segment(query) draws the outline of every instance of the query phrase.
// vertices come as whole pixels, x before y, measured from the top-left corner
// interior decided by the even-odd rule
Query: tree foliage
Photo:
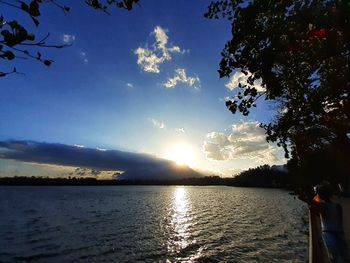
[[[271,167],[265,164],[260,166],[243,171],[237,175],[232,178],[232,185],[242,187],[278,187],[289,188],[293,186],[293,182],[289,172],[282,171],[275,167]]]
[[[232,38],[223,48],[219,71],[220,77],[229,77],[238,70],[245,74],[248,82],[237,87],[235,96],[226,101],[226,105],[232,113],[240,112],[247,116],[258,98],[263,97],[267,100],[274,102],[277,109],[277,115],[271,123],[262,125],[266,131],[268,141],[276,142],[285,149],[286,157],[292,156],[300,161],[308,154],[322,150],[335,143],[349,149],[349,139],[347,135],[350,129],[349,115],[350,111],[349,98],[350,76],[349,58],[350,52],[350,2],[346,0],[303,0],[299,1],[285,0],[268,1],[264,0],[247,1],[239,0],[224,0],[211,3],[205,16],[214,19],[222,17],[229,19],[232,24]],[[257,80],[261,80],[263,90],[258,91],[256,84]]]

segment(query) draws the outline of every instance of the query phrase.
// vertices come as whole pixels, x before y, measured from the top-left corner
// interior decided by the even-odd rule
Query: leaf
[[[33,34],[28,34],[27,36],[27,40],[32,41],[36,40],[35,39],[35,35]]]
[[[10,51],[5,51],[3,55],[3,56],[9,60],[13,60],[15,57],[14,53]]]
[[[10,30],[2,30],[1,32],[1,36],[2,34],[5,38],[8,37],[11,33],[8,31]],[[6,43],[6,38],[5,41]]]
[[[21,5],[21,9],[25,11],[25,12],[29,12],[29,7],[25,2],[21,1],[20,0]]]
[[[228,107],[228,108],[232,105],[232,101],[229,100],[225,102],[226,107]]]
[[[30,15],[35,17],[40,16],[39,5],[37,1],[33,0],[30,4],[29,9],[29,13]]]
[[[38,27],[40,23],[39,23],[38,19],[34,18],[36,17],[31,16],[31,18],[35,25]]]
[[[44,62],[44,65],[49,66],[52,64],[52,61],[48,60],[44,60],[43,64]]]

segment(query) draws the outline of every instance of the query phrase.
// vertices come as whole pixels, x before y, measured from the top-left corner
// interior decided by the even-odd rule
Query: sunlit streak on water
[[[191,222],[192,218],[188,215],[190,214],[191,206],[190,200],[188,196],[187,189],[180,187],[175,188],[172,200],[172,204],[171,208],[169,212],[171,216],[170,227],[171,229],[168,241],[168,251],[172,253],[178,253],[189,245],[189,239],[191,235],[189,229]]]
[[[190,197],[187,188],[183,187],[176,187],[174,190],[171,207],[169,211],[171,218],[169,226],[170,229],[168,237],[168,242],[167,246],[168,252],[173,255],[179,257],[183,259],[183,252],[190,246],[196,244],[196,240],[191,236],[191,227],[193,223],[194,218],[191,216],[192,212],[192,206]],[[197,252],[187,257],[188,263],[200,256],[203,248],[199,248]]]

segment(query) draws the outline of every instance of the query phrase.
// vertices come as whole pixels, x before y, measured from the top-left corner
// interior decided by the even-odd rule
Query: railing
[[[328,255],[327,250],[325,246],[322,238],[322,234],[320,221],[320,217],[316,214],[312,213],[309,209],[309,263],[329,263],[331,262]]]

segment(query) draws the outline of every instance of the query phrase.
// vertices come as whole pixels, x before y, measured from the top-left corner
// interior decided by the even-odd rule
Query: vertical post
[[[322,233],[321,228],[320,219],[319,215],[312,213],[309,209],[309,263],[328,263],[332,262],[330,260],[322,238]]]

